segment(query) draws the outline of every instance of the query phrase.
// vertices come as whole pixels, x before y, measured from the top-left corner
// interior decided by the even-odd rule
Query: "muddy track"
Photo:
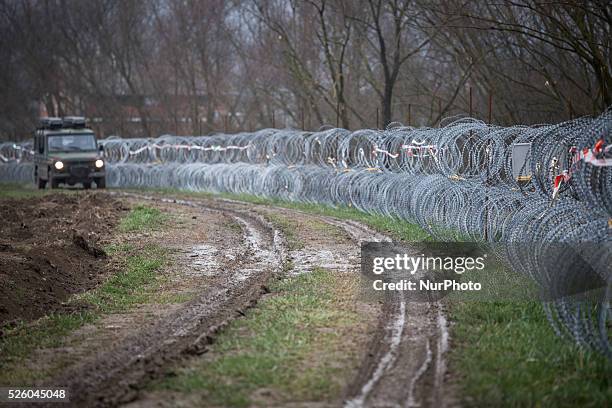
[[[161,199],[131,194],[133,198],[175,202],[207,211],[213,211],[230,217],[242,225],[245,242],[248,248],[244,257],[236,262],[215,282],[196,297],[153,325],[133,333],[108,350],[96,354],[79,363],[47,383],[61,385],[70,388],[71,404],[77,406],[115,406],[132,400],[137,396],[138,386],[147,380],[159,376],[168,364],[191,354],[199,354],[205,351],[217,332],[232,319],[254,304],[266,290],[266,284],[273,275],[281,272],[285,254],[284,242],[279,232],[257,214],[241,210],[223,209],[200,202]]]
[[[453,405],[449,395],[444,393],[444,383],[446,372],[445,354],[448,348],[448,328],[442,305],[438,303],[425,303],[408,301],[398,294],[394,293],[386,298],[382,310],[376,335],[372,338],[368,352],[364,359],[358,375],[348,392],[345,407],[418,407],[429,406],[436,407]],[[376,242],[391,241],[390,238],[354,221],[337,220],[325,217],[326,222],[341,227],[357,242]]]
[[[346,392],[344,407],[440,407],[457,405],[453,398],[453,393],[445,389],[445,379],[447,372],[446,354],[449,343],[448,325],[442,304],[438,302],[427,303],[408,301],[399,294],[395,293],[385,299],[379,318],[379,325],[371,341],[357,376]],[[367,242],[391,242],[389,237],[353,220],[343,220],[322,216],[315,216],[301,211],[275,208],[275,211],[290,215],[297,212],[315,218],[344,230],[356,243]],[[224,199],[223,201],[238,208],[244,208],[244,203]]]
[[[72,404],[79,406],[114,406],[131,401],[138,397],[141,386],[149,380],[163,375],[168,367],[191,355],[203,353],[214,338],[217,331],[245,309],[254,304],[265,291],[265,283],[276,273],[280,273],[288,251],[280,232],[267,222],[261,211],[253,211],[254,207],[290,216],[298,213],[344,230],[356,244],[365,241],[391,241],[387,237],[357,222],[309,214],[300,211],[263,206],[254,206],[231,200],[185,200],[126,193],[114,193],[120,196],[178,204],[213,212],[232,218],[242,226],[245,242],[250,249],[247,256],[233,264],[223,277],[196,297],[151,327],[131,334],[110,350],[93,356],[57,378],[51,383],[70,387]],[[371,339],[356,376],[344,394],[344,406],[349,407],[384,407],[447,406],[454,405],[444,390],[446,370],[445,352],[448,346],[448,335],[446,319],[441,304],[409,302],[395,294],[384,301],[378,320],[379,324]],[[300,259],[293,259],[294,269],[308,271],[308,265],[300,265]],[[348,269],[358,273],[359,266],[354,257]],[[349,250],[358,256],[359,249],[352,243]]]

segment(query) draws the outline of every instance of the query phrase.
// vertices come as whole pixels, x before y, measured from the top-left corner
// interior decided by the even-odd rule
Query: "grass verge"
[[[585,406],[600,407],[609,406],[612,400],[612,364],[600,355],[580,350],[571,343],[556,336],[548,322],[540,302],[460,302],[451,305],[451,318],[455,322],[452,333],[454,339],[450,357],[451,369],[458,377],[465,406],[548,406],[552,407],[569,406]]]
[[[204,359],[195,361],[191,366],[178,370],[174,376],[153,384],[151,388],[155,390],[168,390],[198,394],[210,405],[242,407],[254,405],[263,406],[287,402],[332,400],[337,399],[358,357],[347,348],[346,338],[354,339],[355,332],[360,332],[360,323],[363,318],[355,311],[354,294],[357,289],[357,282],[322,269],[316,269],[312,272],[276,282],[271,286],[271,295],[258,303],[257,307],[249,311],[244,319],[235,320],[220,336]]]

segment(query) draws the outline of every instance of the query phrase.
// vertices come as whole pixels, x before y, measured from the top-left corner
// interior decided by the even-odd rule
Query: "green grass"
[[[546,317],[542,304],[537,300],[538,292],[535,283],[507,269],[494,259],[490,259],[483,271],[471,271],[465,278],[483,284],[483,293],[477,295],[469,292],[453,293],[447,300],[452,326],[453,347],[450,353],[450,369],[457,374],[463,405],[470,406],[530,407],[535,406],[555,407],[564,406],[608,406],[612,400],[612,362],[599,354],[581,350],[570,341],[556,336]]]
[[[133,244],[129,243],[113,243],[104,247],[104,251],[109,255],[117,255],[123,253],[121,252],[127,253],[135,251],[136,247]]]
[[[129,232],[148,231],[155,230],[162,226],[167,219],[167,215],[163,213],[158,209],[141,205],[138,205],[130,211],[130,213],[123,219],[121,221],[119,225],[119,230],[123,232]]]
[[[167,250],[157,245],[148,245],[143,248],[130,250],[130,254],[125,258],[122,270],[113,275],[100,286],[93,290],[76,297],[75,300],[81,300],[95,306],[97,311],[103,313],[110,313],[124,311],[135,305],[150,302],[156,285],[162,278],[158,272],[166,262]]]
[[[453,304],[451,310],[452,319],[455,323],[453,329],[454,347],[451,353],[451,369],[458,375],[464,404],[468,406],[551,406],[587,406],[598,407],[609,406],[612,401],[612,363],[598,355],[581,351],[567,341],[556,336],[547,321],[541,303],[535,302],[466,302]]]
[[[352,308],[351,298],[335,292],[347,282],[333,273],[322,269],[317,269],[311,273],[275,282],[271,287],[272,295],[258,303],[257,308],[251,309],[245,318],[236,320],[222,333],[205,359],[196,362],[187,368],[180,369],[174,376],[153,384],[151,388],[201,394],[207,404],[225,406],[242,407],[263,404],[253,400],[253,392],[261,388],[274,390],[275,402],[328,400],[337,398],[341,391],[341,379],[347,375],[346,367],[337,361],[350,356],[340,350],[343,344],[342,329],[354,325],[360,318]]]

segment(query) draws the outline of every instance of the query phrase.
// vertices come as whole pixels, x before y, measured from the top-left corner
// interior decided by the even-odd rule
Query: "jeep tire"
[[[105,177],[103,177],[95,179],[97,189],[105,189],[106,187]]]

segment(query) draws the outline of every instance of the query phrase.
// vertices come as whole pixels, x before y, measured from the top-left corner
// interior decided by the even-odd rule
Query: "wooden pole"
[[[488,123],[491,124],[492,122],[492,104],[493,96],[491,91],[490,90],[488,101]]]
[[[408,104],[408,114],[407,121],[408,121],[407,125],[410,126],[411,126],[411,104]]]
[[[472,117],[473,115],[473,103],[472,92],[472,88],[470,85],[469,90],[469,116]]]
[[[275,125],[275,112],[273,109],[272,114],[272,128],[276,128]]]
[[[379,110],[380,109],[376,108],[376,129],[379,129]]]

